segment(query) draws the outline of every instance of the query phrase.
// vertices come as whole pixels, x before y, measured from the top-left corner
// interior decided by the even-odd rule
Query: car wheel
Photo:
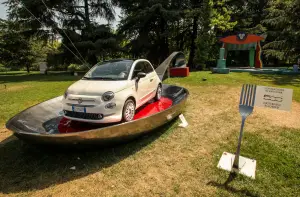
[[[135,113],[135,104],[133,100],[132,99],[128,99],[127,101],[126,99],[125,105],[124,103],[122,118],[123,116],[123,121],[127,122],[133,120]]]
[[[155,99],[157,101],[161,99],[162,95],[162,88],[160,84],[159,84],[156,92]]]

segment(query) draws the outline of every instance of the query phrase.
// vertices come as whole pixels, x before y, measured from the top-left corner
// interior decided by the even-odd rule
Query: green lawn
[[[251,158],[255,158],[257,161],[256,179],[254,180],[241,176],[231,182],[230,186],[226,188],[226,187],[220,183],[225,183],[228,177],[228,173],[220,171],[217,172],[216,182],[220,189],[217,193],[221,196],[227,196],[231,194],[234,194],[238,196],[242,195],[251,196],[299,196],[300,194],[299,186],[300,182],[300,157],[299,155],[300,147],[299,143],[300,139],[300,129],[277,128],[273,128],[279,131],[279,135],[274,138],[266,138],[256,134],[248,133],[243,137],[242,155]],[[221,147],[217,152],[218,154],[214,156],[216,164],[220,158],[223,151],[227,150],[234,153],[236,140],[231,138],[231,142]],[[263,128],[261,132],[265,132]]]
[[[300,75],[274,75],[260,74],[238,73],[231,73],[227,75],[217,74],[210,74],[210,72],[193,72],[190,77],[186,78],[173,78],[168,80],[172,83],[202,86],[205,85],[212,85],[210,86],[222,85],[239,87],[243,84],[255,84],[259,85],[268,86],[288,88],[294,89],[294,93],[293,97],[295,101],[300,101]],[[202,81],[205,77],[206,81]]]
[[[29,75],[24,72],[13,72],[11,73],[0,73],[0,93],[2,101],[0,105],[0,109],[2,112],[0,115],[0,125],[2,125],[11,117],[17,113],[33,105],[38,103],[63,94],[67,87],[80,78],[62,73],[63,74],[57,74],[41,75],[37,72],[32,73]]]
[[[300,124],[297,114],[300,110],[300,77],[296,76],[264,75],[253,75],[246,73],[231,73],[227,75],[210,74],[210,72],[193,72],[189,78],[176,78],[168,79],[166,83],[181,85],[189,89],[190,93],[185,114],[189,124],[188,129],[177,128],[177,121],[159,129],[154,133],[123,145],[105,148],[96,148],[96,151],[50,151],[41,150],[10,137],[10,133],[4,129],[0,130],[0,195],[7,196],[84,196],[152,196],[300,196],[300,144]],[[239,176],[227,186],[223,185],[229,174],[216,168],[219,159],[224,151],[234,153],[240,124],[240,117],[238,111],[238,101],[240,88],[243,83],[251,83],[270,86],[292,88],[294,92],[293,112],[283,112],[266,109],[256,109],[246,122],[241,155],[257,159],[257,171],[255,180]],[[0,105],[0,129],[9,118],[28,107],[51,98],[62,95],[68,86],[80,78],[65,74],[53,73],[46,76],[35,73],[28,75],[22,71],[12,73],[0,73],[0,97],[2,101]],[[73,166],[77,166],[75,171],[69,170]]]

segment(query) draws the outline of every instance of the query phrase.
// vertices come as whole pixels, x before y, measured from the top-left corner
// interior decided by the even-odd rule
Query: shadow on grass
[[[105,168],[109,167],[123,160],[129,156],[134,154],[153,142],[173,126],[176,120],[174,120],[146,135],[141,136],[129,142],[107,147],[97,147],[86,149],[66,149],[38,147],[27,144],[20,140],[15,140],[5,139],[6,143],[1,143],[0,146],[0,178],[0,192],[7,194],[33,190],[40,190],[54,185],[63,183],[86,176],[93,173],[98,172]],[[76,170],[70,170],[72,166],[76,166]]]
[[[17,71],[13,72],[7,71],[9,72],[0,72],[0,77],[5,76],[15,76],[28,74],[22,71]]]
[[[300,87],[300,75],[283,75],[265,74],[255,74],[251,73],[251,75],[260,79],[261,80],[269,81],[274,84],[277,85],[289,85],[297,87]]]
[[[246,196],[257,197],[258,195],[251,193],[249,190],[245,189],[237,189],[229,185],[238,175],[235,173],[230,173],[228,178],[227,179],[224,183],[221,183],[213,181],[208,182],[207,185],[213,186],[219,188],[219,189],[223,189],[231,193],[232,193],[236,194],[240,196],[244,195]]]

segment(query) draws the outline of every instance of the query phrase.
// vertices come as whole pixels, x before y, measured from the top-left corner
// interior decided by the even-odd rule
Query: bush
[[[30,71],[39,71],[40,70],[39,63],[35,63],[30,66]],[[26,71],[26,68],[25,69]]]
[[[50,66],[49,67],[48,66],[49,70],[56,71],[65,71],[69,68],[68,67],[67,65],[62,65],[64,64],[60,65]]]
[[[77,71],[84,71],[88,68],[84,65],[72,64],[71,63],[68,67],[68,71],[74,72]]]
[[[0,72],[5,72],[10,71],[10,69],[5,67],[4,65],[0,64]]]

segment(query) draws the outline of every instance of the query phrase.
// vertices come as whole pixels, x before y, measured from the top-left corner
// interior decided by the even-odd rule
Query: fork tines
[[[240,105],[249,106],[253,107],[255,102],[256,86],[257,85],[244,84],[242,88],[240,99]]]

